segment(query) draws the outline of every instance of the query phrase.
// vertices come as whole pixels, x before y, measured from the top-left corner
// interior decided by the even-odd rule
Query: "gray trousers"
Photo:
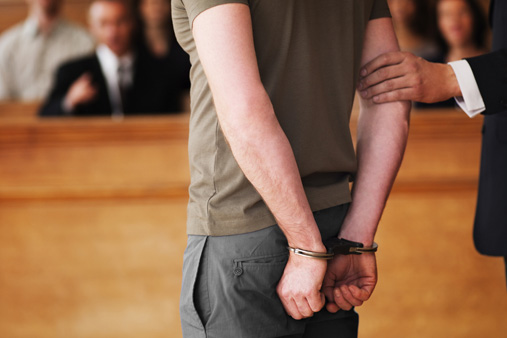
[[[262,230],[239,235],[215,237],[207,236],[189,236],[184,258],[182,289],[180,303],[180,311],[183,333],[185,338],[307,338],[342,338],[357,337],[358,317],[355,311],[343,311],[333,314],[324,309],[309,319],[295,320],[287,315],[276,292],[276,287],[282,275],[288,258],[287,241],[279,227],[275,225]],[[348,209],[347,204],[315,212],[314,215],[324,240],[337,235]]]

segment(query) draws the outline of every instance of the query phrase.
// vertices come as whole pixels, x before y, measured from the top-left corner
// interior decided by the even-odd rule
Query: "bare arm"
[[[199,55],[211,88],[220,124],[235,157],[243,172],[260,194],[272,212],[287,238],[289,245],[313,251],[322,252],[326,251],[306,197],[292,149],[276,117],[270,100],[261,82],[255,54],[249,8],[241,4],[230,4],[214,7],[202,13],[194,20],[193,33]],[[310,316],[324,306],[324,300],[320,290],[326,268],[327,262],[296,256],[291,253],[288,263],[278,289],[280,297],[288,313],[296,319]]]
[[[391,188],[401,163],[408,135],[410,102],[397,102],[381,104],[375,104],[369,99],[360,99],[360,112],[357,129],[357,144],[358,170],[353,189],[353,201],[342,230],[343,237],[362,242],[368,245],[372,244],[375,232]],[[382,53],[398,49],[397,41],[392,26],[391,19],[385,18],[371,21],[367,28],[363,52],[362,65]]]
[[[350,240],[360,242],[368,246],[372,245],[379,221],[392,185],[402,160],[408,134],[410,102],[396,102],[384,104],[374,104],[371,100],[361,99],[357,135],[357,146],[358,170],[353,189],[352,203],[341,230],[340,237]],[[348,310],[353,306],[359,306],[370,297],[376,284],[376,263],[374,254],[339,256],[330,263],[324,284],[326,296],[328,300],[327,310],[334,312],[339,308]],[[397,42],[390,18],[382,18],[370,21],[367,27],[363,50],[362,65],[366,63],[381,53],[398,50]]]

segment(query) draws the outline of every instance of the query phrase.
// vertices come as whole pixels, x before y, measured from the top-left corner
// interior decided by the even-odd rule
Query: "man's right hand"
[[[94,99],[97,94],[97,89],[93,86],[92,81],[91,75],[89,73],[85,73],[78,78],[71,86],[67,93],[65,99],[64,104],[67,109],[72,111],[77,106],[81,104],[86,103]]]
[[[390,52],[377,57],[365,65],[361,70],[360,75],[361,77],[358,88],[360,95],[365,99],[373,99],[373,102],[380,103],[409,100],[427,103],[433,103],[443,101],[457,96],[461,96],[461,91],[455,73],[450,65],[429,62],[408,52]]]
[[[322,284],[327,267],[327,261],[299,256],[291,252],[290,256],[282,277],[277,287],[277,292],[287,313],[292,317],[297,320],[310,317],[316,312],[320,311],[325,304],[325,299],[324,295],[321,291]]]

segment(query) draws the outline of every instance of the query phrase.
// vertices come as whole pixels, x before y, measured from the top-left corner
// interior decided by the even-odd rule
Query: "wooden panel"
[[[481,256],[473,248],[472,233],[476,196],[475,190],[451,192],[394,192],[389,199],[376,239],[379,244],[378,260],[379,282],[371,299],[357,311],[361,314],[359,338],[382,337],[419,338],[423,337],[446,338],[465,338],[503,336],[507,330],[507,304],[504,263],[502,258]]]
[[[481,140],[482,116],[472,119],[468,118],[463,112],[452,109],[441,111],[414,111],[412,115],[410,133],[404,160],[395,184],[395,189],[418,189],[429,190],[456,189],[476,189],[479,171]]]
[[[15,101],[0,101],[0,124],[8,123],[9,120],[21,118],[26,120],[35,119],[39,108],[40,104],[39,102],[23,102],[23,103]]]
[[[38,120],[33,114],[33,106],[0,106],[0,337],[18,338],[31,337],[181,337],[178,312],[182,254],[185,246],[185,221],[188,178],[187,149],[188,115],[132,118],[117,122],[107,118]],[[372,299],[361,310],[361,337],[474,337],[504,332],[507,328],[503,318],[507,310],[503,266],[501,260],[478,255],[473,248],[471,236],[476,189],[480,141],[481,119],[470,119],[458,112],[426,112],[413,112],[409,147],[393,193],[390,199],[378,234],[380,282]]]
[[[38,121],[33,119],[5,119],[0,122],[0,199],[33,198],[85,198],[159,196],[186,196],[189,178],[187,147],[188,127],[188,116],[184,114],[172,116],[151,118],[145,117],[131,118],[116,122],[106,118],[90,119],[51,119]]]
[[[0,0],[0,33],[20,22],[26,19],[28,12],[27,0]],[[63,16],[68,19],[84,26],[87,26],[87,14],[89,5],[92,0],[64,0],[63,12]]]
[[[140,200],[62,201],[46,201],[0,202],[0,337],[18,338],[117,337],[181,337],[179,321],[178,307],[183,251],[186,243],[185,226],[187,199],[145,199]]]

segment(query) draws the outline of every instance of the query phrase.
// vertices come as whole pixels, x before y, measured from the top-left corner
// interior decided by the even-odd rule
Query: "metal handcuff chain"
[[[378,244],[374,242],[371,247],[365,247],[362,243],[350,241],[345,239],[339,238],[332,238],[324,242],[324,244],[327,248],[327,252],[325,253],[316,252],[292,247],[288,246],[287,249],[297,255],[310,258],[325,260],[329,260],[333,259],[337,255],[348,255],[352,254],[359,255],[365,253],[375,253],[378,249]]]

